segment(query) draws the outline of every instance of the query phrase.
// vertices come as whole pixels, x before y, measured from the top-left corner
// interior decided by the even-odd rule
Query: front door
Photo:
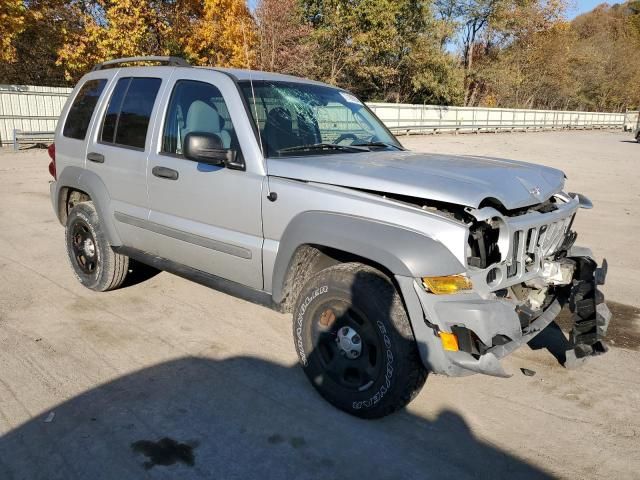
[[[224,148],[234,150],[240,159],[256,153],[245,147],[252,133],[235,84],[227,75],[209,70],[177,69],[162,103],[168,106],[156,125],[155,142],[149,157],[147,168],[147,178],[150,210],[148,227],[155,240],[147,243],[152,254],[258,289],[263,289],[262,270],[262,243],[261,197],[265,176],[253,168],[254,163],[247,161],[247,168],[242,170],[210,165],[186,159],[183,154],[183,143],[186,135],[195,132],[214,134],[220,137]]]

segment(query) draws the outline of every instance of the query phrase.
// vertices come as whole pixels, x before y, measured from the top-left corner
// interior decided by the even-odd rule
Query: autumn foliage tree
[[[6,62],[13,61],[16,53],[14,44],[15,38],[24,28],[25,14],[25,9],[22,1],[18,0],[4,0],[0,5],[0,61]]]
[[[57,64],[64,66],[67,79],[74,79],[86,72],[95,64],[110,58],[144,55],[160,55],[169,53],[164,40],[170,31],[170,26],[159,17],[158,12],[148,0],[117,0],[117,1],[97,3],[95,8],[84,12],[74,8],[80,20],[79,28],[64,29],[64,45],[59,49]]]
[[[547,25],[543,22],[512,36],[511,40],[498,48],[490,48],[478,56],[474,78],[474,94],[472,104],[493,106],[504,105],[526,108],[543,108],[585,110],[612,110],[637,109],[640,104],[640,55],[640,30],[635,27],[635,22],[640,20],[640,7],[636,11],[632,3],[614,6],[602,5],[594,10],[571,21],[549,20]],[[530,25],[530,18],[525,25]]]
[[[252,62],[256,36],[254,20],[244,0],[204,0],[198,9],[195,17],[189,20],[184,28],[174,31],[175,42],[181,45],[186,56],[194,63],[201,65],[212,65],[226,67],[249,67]]]
[[[255,66],[261,70],[304,76],[313,75],[313,60],[312,56],[317,47],[311,37],[312,28],[310,19],[306,18],[298,0],[262,0],[256,9],[255,14],[257,29],[257,38]]]
[[[633,0],[611,6],[604,4],[570,21],[565,17],[570,0],[255,0],[253,12],[244,0],[0,0],[0,83],[55,85],[72,85],[97,62],[117,57],[148,55],[175,55],[185,57],[191,64],[244,68],[249,67],[310,77],[350,89],[366,100],[461,105],[600,110],[620,110],[640,107],[640,0]]]

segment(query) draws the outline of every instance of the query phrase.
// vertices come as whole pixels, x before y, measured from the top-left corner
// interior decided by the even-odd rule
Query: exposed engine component
[[[470,249],[470,254],[467,261],[470,266],[481,268],[485,268],[493,264],[501,261],[501,253],[499,248],[498,241],[500,231],[496,226],[486,222],[476,222],[470,229],[470,233],[468,241]]]

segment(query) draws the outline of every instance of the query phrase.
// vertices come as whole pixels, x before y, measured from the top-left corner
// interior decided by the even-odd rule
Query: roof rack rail
[[[93,67],[92,71],[102,70],[106,67],[127,63],[144,62],[154,62],[165,63],[169,66],[174,66],[187,67],[191,66],[186,60],[180,57],[172,56],[139,56],[137,57],[128,57],[109,60],[98,64]]]

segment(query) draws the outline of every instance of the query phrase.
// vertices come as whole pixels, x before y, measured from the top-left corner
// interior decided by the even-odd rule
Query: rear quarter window
[[[75,98],[67,116],[63,130],[63,136],[70,138],[82,140],[86,137],[92,115],[107,82],[106,79],[88,80],[81,88]]]

